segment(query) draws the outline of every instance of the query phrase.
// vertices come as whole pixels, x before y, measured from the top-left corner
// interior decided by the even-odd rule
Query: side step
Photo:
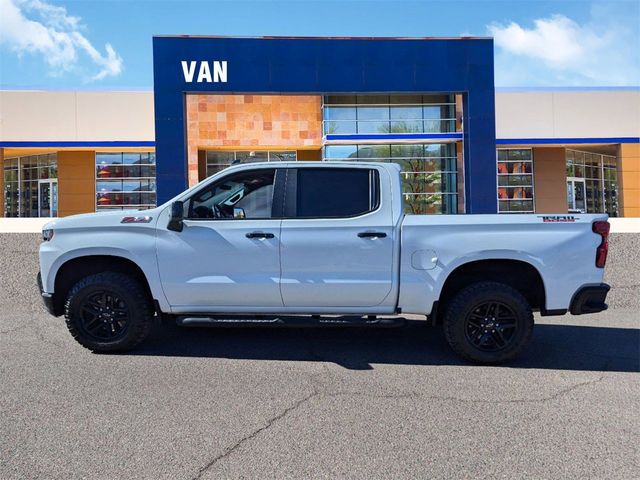
[[[312,315],[296,316],[264,315],[222,315],[194,316],[176,316],[176,323],[181,326],[188,327],[259,327],[282,328],[307,328],[330,327],[367,327],[388,328],[403,327],[406,323],[406,319],[402,317],[389,317],[379,318],[375,316],[324,316]]]

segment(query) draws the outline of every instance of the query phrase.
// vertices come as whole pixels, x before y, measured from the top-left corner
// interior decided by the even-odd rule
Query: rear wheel
[[[83,278],[70,289],[65,305],[65,316],[67,327],[74,338],[85,347],[97,352],[122,351],[133,348],[145,339],[151,328],[153,317],[153,310],[151,302],[145,289],[135,280],[124,274],[112,272],[103,272]]]
[[[527,301],[520,292],[507,285],[495,282],[481,282],[469,286],[457,293],[450,302],[445,315],[444,324],[445,336],[452,349],[465,358],[474,362],[490,364],[503,362],[516,356],[523,350],[530,340],[534,324],[532,311]]]

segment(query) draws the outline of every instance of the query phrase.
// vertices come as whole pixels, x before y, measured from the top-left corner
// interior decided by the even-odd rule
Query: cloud
[[[84,71],[80,64],[85,56],[93,63],[93,71],[97,67],[97,72],[88,74],[86,80],[100,80],[106,77],[119,75],[124,67],[122,59],[109,43],[105,44],[105,53],[101,53],[85,36],[82,32],[84,28],[79,17],[69,15],[64,7],[52,5],[42,0],[0,0],[0,46],[4,46],[20,56],[27,54],[40,55],[47,64],[52,75],[58,75],[65,72]]]
[[[625,23],[637,21],[637,17],[628,19],[615,19],[607,17],[607,10],[600,9],[598,22],[592,21],[580,24],[564,15],[558,14],[534,20],[532,27],[528,28],[515,22],[505,24],[493,23],[487,26],[487,33],[494,38],[496,50],[496,85],[598,85],[603,86],[626,85],[638,85],[640,81],[640,60],[633,45],[637,43],[638,28],[626,28]]]

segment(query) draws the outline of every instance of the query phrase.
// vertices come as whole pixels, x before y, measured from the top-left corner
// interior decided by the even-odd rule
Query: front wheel
[[[468,286],[456,294],[451,301],[445,313],[444,326],[445,337],[454,351],[466,359],[479,363],[490,364],[500,363],[513,358],[523,350],[531,338],[534,322],[531,307],[521,293],[507,285],[495,282],[482,282]]]
[[[69,292],[65,305],[65,314],[66,324],[74,339],[87,348],[97,352],[122,351],[131,349],[144,340],[150,331],[153,319],[153,308],[146,290],[134,279],[124,274],[113,272],[103,272],[85,277],[75,284]]]

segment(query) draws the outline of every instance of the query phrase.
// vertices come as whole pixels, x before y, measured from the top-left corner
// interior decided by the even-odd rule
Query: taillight
[[[595,261],[596,267],[603,268],[605,267],[608,251],[608,238],[610,230],[610,225],[608,221],[597,221],[593,223],[592,228],[593,232],[601,235],[602,239],[600,244],[597,248],[596,253],[596,259]]]

